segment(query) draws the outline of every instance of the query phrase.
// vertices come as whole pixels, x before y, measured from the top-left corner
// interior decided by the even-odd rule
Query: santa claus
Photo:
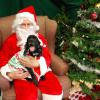
[[[38,34],[39,27],[37,24],[36,16],[34,8],[31,6],[28,7],[23,9],[18,12],[18,14],[16,14],[16,17],[12,26],[13,34],[9,37],[7,39],[4,43],[3,47],[0,52],[0,60],[1,74],[10,81],[14,81],[14,86],[16,94],[16,100],[37,100],[38,96],[37,94],[37,90],[38,88],[41,90],[42,94],[43,100],[61,100],[62,98],[62,88],[59,82],[54,74],[49,67],[51,63],[51,59],[49,50],[47,46],[47,42],[45,38],[39,32]],[[23,50],[27,40],[28,36],[31,36],[29,35],[33,35],[37,37],[39,41],[42,48],[42,57],[39,59],[35,59],[31,57],[28,55],[24,57],[19,57],[18,60],[20,63],[22,65],[29,68],[32,68],[35,73],[36,78],[37,76],[38,86],[37,86],[32,82],[26,80],[26,79],[29,75],[30,74],[26,71],[20,70],[15,70],[11,71],[11,70],[8,63],[11,58],[15,54],[20,51]],[[46,77],[41,79],[41,78],[39,77],[43,76]]]

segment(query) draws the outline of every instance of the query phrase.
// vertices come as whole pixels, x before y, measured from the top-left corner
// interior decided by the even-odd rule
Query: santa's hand
[[[16,71],[12,72],[8,72],[7,75],[8,77],[14,80],[15,79],[24,79],[28,77],[29,75],[29,73],[27,72],[19,71]]]
[[[18,59],[21,64],[26,67],[32,67],[30,68],[35,67],[39,67],[39,63],[37,59],[36,61],[36,57],[28,56],[24,56],[26,57],[20,58]]]

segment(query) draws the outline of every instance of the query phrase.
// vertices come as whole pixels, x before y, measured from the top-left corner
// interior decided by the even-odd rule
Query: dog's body
[[[25,45],[24,56],[28,55],[27,54],[33,57],[38,57],[42,55],[42,46],[41,48],[40,43],[37,37],[33,35],[30,35],[27,39],[27,41]],[[33,68],[26,67],[26,68],[30,74],[31,76],[31,80],[30,78],[26,78],[26,80],[34,82],[34,83],[37,87],[38,83],[38,82],[32,69]],[[34,50],[32,51],[29,49],[32,47],[34,47]]]

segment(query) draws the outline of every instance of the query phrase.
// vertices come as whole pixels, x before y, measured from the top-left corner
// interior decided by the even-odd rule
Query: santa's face
[[[37,35],[36,30],[36,24],[31,22],[31,21],[26,18],[24,18],[21,24],[19,24],[16,28],[16,33],[18,41],[18,44],[16,45],[20,46],[24,46],[26,42],[28,36],[31,35]]]
[[[25,30],[29,29],[32,25],[33,27],[33,25],[30,20],[29,20],[26,18],[24,18],[22,24],[21,22],[20,27],[23,29],[27,29]]]

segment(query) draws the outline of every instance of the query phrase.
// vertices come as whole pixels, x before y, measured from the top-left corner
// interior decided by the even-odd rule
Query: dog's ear
[[[25,44],[24,49],[24,56],[26,56],[28,51],[29,51],[30,46],[30,42],[34,42],[34,38],[37,38],[35,36],[31,35],[29,35]]]
[[[24,55],[25,57],[29,49],[29,46],[28,39],[24,47]]]

